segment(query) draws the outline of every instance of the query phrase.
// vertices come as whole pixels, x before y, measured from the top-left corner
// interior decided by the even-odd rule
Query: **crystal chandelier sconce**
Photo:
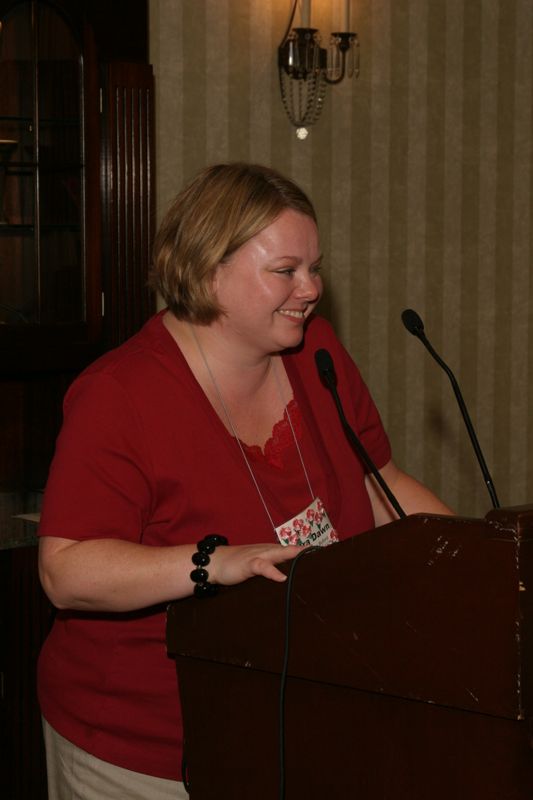
[[[311,0],[294,0],[289,21],[285,35],[278,49],[278,68],[282,101],[290,122],[296,129],[296,134],[300,140],[308,136],[308,128],[318,120],[324,103],[327,86],[338,84],[346,77],[357,77],[359,73],[359,45],[357,34],[349,31],[350,25],[350,0],[342,0],[342,31],[332,33],[328,49],[321,47],[321,38],[318,29],[311,27]],[[292,27],[298,4],[300,7],[301,27]]]

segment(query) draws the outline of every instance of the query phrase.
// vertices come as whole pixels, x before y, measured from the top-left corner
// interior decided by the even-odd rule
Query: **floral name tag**
[[[340,540],[333,527],[321,500],[317,497],[308,507],[290,520],[277,527],[276,532],[280,543],[284,545],[317,546],[326,546]]]

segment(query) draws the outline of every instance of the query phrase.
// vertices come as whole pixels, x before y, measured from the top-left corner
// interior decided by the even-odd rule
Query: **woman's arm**
[[[39,556],[39,570],[43,588],[51,601],[57,608],[90,611],[123,612],[136,610],[192,595],[194,586],[189,574],[194,568],[191,558],[196,549],[195,545],[155,547],[114,539],[75,540],[45,536],[40,539]],[[284,581],[287,577],[274,565],[294,558],[300,551],[299,547],[271,544],[217,547],[207,568],[210,582],[228,585],[236,584],[259,574],[274,581]]]
[[[407,515],[422,512],[447,515],[454,515],[453,511],[446,506],[433,492],[411,476],[399,469],[391,459],[380,471],[382,476],[403,509]],[[376,526],[382,525],[395,520],[398,516],[390,504],[374,477],[369,475],[365,480],[366,486],[372,505]]]

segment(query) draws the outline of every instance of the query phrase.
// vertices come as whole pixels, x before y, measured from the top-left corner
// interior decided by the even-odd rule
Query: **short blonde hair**
[[[270,224],[286,209],[295,210],[317,221],[313,206],[303,191],[291,181],[272,169],[259,165],[240,163],[214,165],[203,170],[179,193],[164,218],[155,239],[151,285],[160,293],[168,307],[177,318],[201,324],[208,324],[215,320],[222,312],[213,294],[212,283],[217,266],[232,255],[235,251]]]

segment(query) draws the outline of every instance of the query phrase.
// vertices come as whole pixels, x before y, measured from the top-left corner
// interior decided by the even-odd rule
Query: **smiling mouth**
[[[284,316],[299,320],[303,320],[305,317],[305,312],[303,311],[284,309],[279,309],[279,313]]]

